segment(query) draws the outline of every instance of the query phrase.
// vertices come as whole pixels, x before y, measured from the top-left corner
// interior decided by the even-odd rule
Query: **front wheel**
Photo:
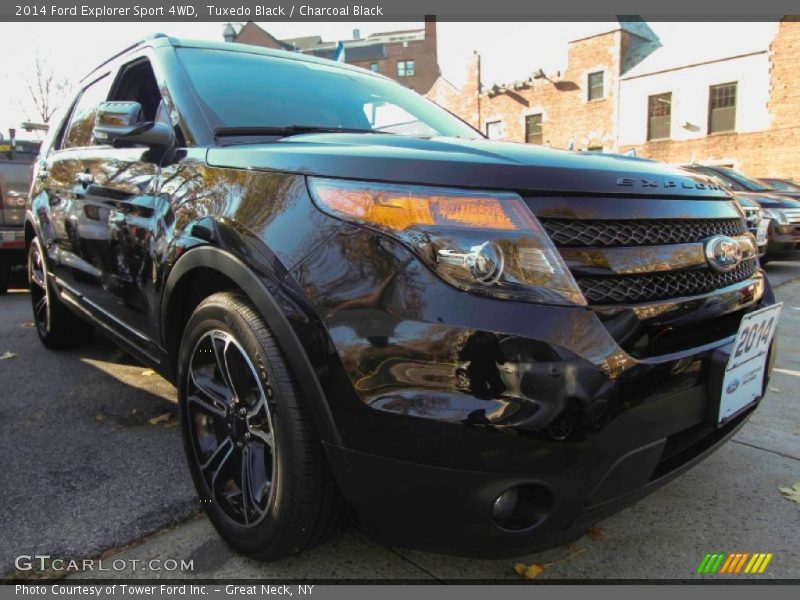
[[[194,483],[210,520],[226,542],[239,552],[264,560],[275,560],[307,549],[343,529],[349,512],[336,487],[306,404],[271,332],[255,309],[240,294],[225,292],[215,294],[203,301],[191,316],[182,339],[179,358],[179,392],[185,448]]]
[[[92,336],[93,327],[66,308],[58,297],[48,279],[43,250],[38,238],[33,238],[28,251],[28,280],[34,320],[39,338],[44,345],[52,350],[76,345],[85,341]]]

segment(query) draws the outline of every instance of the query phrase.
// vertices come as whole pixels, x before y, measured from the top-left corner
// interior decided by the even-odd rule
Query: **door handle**
[[[85,187],[93,183],[94,183],[94,179],[93,174],[86,172],[76,174],[75,179],[75,183],[81,184]]]

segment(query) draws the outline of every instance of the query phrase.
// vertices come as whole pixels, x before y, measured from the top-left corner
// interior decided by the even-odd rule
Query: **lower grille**
[[[741,264],[731,271],[723,273],[707,269],[688,270],[640,275],[589,277],[578,277],[577,282],[589,304],[622,304],[671,299],[686,296],[706,294],[742,281],[752,276],[758,267],[755,259]]]

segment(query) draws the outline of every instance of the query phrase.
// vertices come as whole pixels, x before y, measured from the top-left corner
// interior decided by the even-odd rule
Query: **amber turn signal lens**
[[[315,180],[312,184],[315,197],[328,210],[350,220],[392,231],[402,231],[414,226],[437,225],[511,231],[527,228],[529,219],[515,202],[479,194],[419,194],[401,189],[396,190],[386,187],[351,186],[330,180],[326,181]]]

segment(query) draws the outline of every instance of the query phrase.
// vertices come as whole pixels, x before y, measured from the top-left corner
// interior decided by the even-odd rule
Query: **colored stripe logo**
[[[717,552],[715,553],[707,553],[697,568],[695,573],[702,574],[763,574],[773,557],[773,553],[748,553],[744,552],[732,553]]]

